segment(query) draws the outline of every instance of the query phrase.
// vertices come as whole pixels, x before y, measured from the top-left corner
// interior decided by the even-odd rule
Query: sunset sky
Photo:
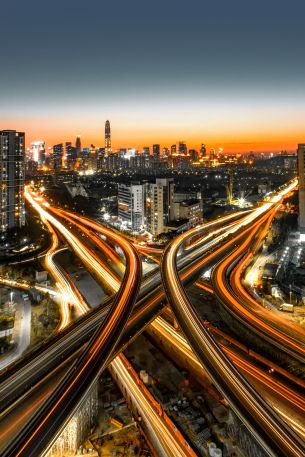
[[[305,141],[305,81],[304,32],[305,1],[263,0],[250,1],[160,0],[149,1],[139,0],[88,0],[12,1],[1,4],[0,51],[0,129],[12,128],[26,132],[27,142],[42,139],[49,145],[64,141],[74,141],[77,134],[81,135],[83,145],[103,146],[105,119],[111,120],[113,147],[140,147],[157,142],[166,147],[180,140],[186,141],[189,147],[199,147],[202,142],[211,147],[222,147],[227,151],[274,151],[282,149],[294,150],[297,143]]]

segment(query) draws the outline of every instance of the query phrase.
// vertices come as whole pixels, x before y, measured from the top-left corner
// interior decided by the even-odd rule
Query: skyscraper
[[[162,152],[162,157],[164,158],[168,158],[170,154],[169,148],[165,147],[163,147]]]
[[[199,158],[199,156],[198,151],[194,150],[195,149],[190,149],[189,151],[189,155],[191,162],[197,162]]]
[[[38,163],[38,165],[43,165],[45,162],[45,142],[41,141],[36,141],[31,143],[31,154],[32,160]]]
[[[154,144],[153,147],[153,155],[154,159],[158,159],[160,156],[160,144]]]
[[[174,143],[171,147],[171,155],[176,155],[177,149],[176,143],[175,145]]]
[[[74,165],[76,161],[77,157],[77,151],[76,147],[72,146],[71,142],[66,142],[65,145],[65,166],[67,169],[71,169]]]
[[[77,157],[79,157],[79,156],[81,152],[81,139],[80,135],[77,135],[76,140],[75,146],[76,150]]]
[[[179,155],[187,155],[187,147],[185,142],[180,141],[179,144],[179,150],[178,148]]]
[[[108,157],[108,156],[111,152],[111,135],[110,122],[108,119],[105,124],[105,156]]]
[[[207,156],[207,152],[205,144],[201,144],[200,153],[200,157],[203,158]]]
[[[59,170],[62,168],[63,156],[63,144],[61,143],[53,146],[52,159],[52,165],[54,170]]]
[[[25,134],[14,130],[8,130],[4,131],[0,131],[0,232],[4,233],[10,229],[23,227],[25,221],[24,196],[24,171],[25,149]]]
[[[143,149],[143,155],[147,157],[150,156],[150,150],[149,146],[144,146]]]

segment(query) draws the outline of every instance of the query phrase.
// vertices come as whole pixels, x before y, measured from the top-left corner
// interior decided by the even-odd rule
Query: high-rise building
[[[77,135],[76,140],[75,146],[76,150],[77,157],[79,157],[82,149],[81,148],[81,139],[80,135]]]
[[[299,144],[297,152],[298,173],[299,191],[299,229],[301,234],[301,238],[305,241],[305,144]]]
[[[126,184],[120,183],[118,186],[118,215],[119,219],[126,228],[137,231],[140,230],[144,223],[144,196],[143,185],[138,182],[131,182],[130,184]]]
[[[146,183],[145,186],[146,193],[145,204],[145,211],[147,231],[154,236],[158,235],[164,231],[163,201],[163,194],[164,190],[161,182],[157,183]]]
[[[118,154],[121,158],[124,158],[127,152],[127,148],[120,148]]]
[[[150,156],[150,150],[149,146],[145,146],[144,148],[143,146],[143,155],[146,157]]]
[[[199,158],[199,155],[197,151],[193,149],[190,149],[189,151],[189,155],[191,162],[197,162]]]
[[[162,152],[162,158],[168,158],[170,153],[169,148],[165,147],[163,147]]]
[[[170,221],[174,220],[174,209],[173,205],[174,197],[174,179],[172,178],[157,178],[156,180],[156,184],[162,186],[163,192],[163,221],[165,227]]]
[[[178,151],[180,156],[181,155],[187,155],[187,147],[185,142],[180,141],[179,144]]]
[[[177,147],[176,144],[173,144],[171,147],[171,155],[176,155],[177,151]]]
[[[154,144],[153,147],[153,157],[156,159],[160,158],[160,144]]]
[[[25,134],[14,130],[8,130],[4,131],[0,131],[0,231],[3,233],[10,229],[23,227],[25,221],[24,196],[24,172],[25,150]]]
[[[46,156],[45,149],[45,142],[41,141],[36,141],[31,143],[31,148],[30,148],[32,160],[38,163],[38,165],[44,165],[45,163]]]
[[[111,135],[110,122],[108,119],[105,124],[105,156],[107,157],[111,152]]]
[[[205,144],[201,144],[200,152],[200,156],[201,158],[205,158],[207,156],[207,152]]]
[[[72,146],[71,142],[66,142],[65,145],[65,167],[69,169],[72,169],[76,161],[77,157],[77,151],[76,147]]]
[[[68,158],[69,150],[72,146],[72,143],[70,142],[65,142],[64,147],[64,151],[62,161],[62,168],[68,168]]]
[[[61,143],[53,146],[52,159],[52,165],[54,170],[58,170],[62,168],[63,154],[63,144]]]

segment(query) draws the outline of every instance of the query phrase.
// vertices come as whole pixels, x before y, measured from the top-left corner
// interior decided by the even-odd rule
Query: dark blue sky
[[[169,132],[173,131],[175,118],[178,131],[182,122],[177,112],[182,108],[189,114],[193,113],[195,126],[208,121],[205,115],[200,118],[202,110],[211,110],[212,121],[219,114],[219,127],[213,121],[210,128],[221,130],[231,106],[237,123],[243,109],[250,115],[250,106],[264,117],[264,109],[276,111],[288,110],[290,119],[293,112],[303,113],[305,97],[305,46],[304,31],[305,1],[214,1],[194,0],[114,1],[90,0],[17,1],[12,0],[1,5],[0,46],[1,50],[0,81],[0,122],[24,119],[32,133],[34,120],[43,118],[60,135],[62,130],[53,121],[67,119],[67,130],[71,130],[73,122],[76,128],[86,129],[86,119],[91,118],[89,127],[93,129],[91,119],[98,117],[99,124],[109,116],[117,122],[118,130],[124,129],[123,122],[139,122],[143,134],[153,127],[157,132],[159,115],[161,131],[168,117],[174,121],[167,126]]]

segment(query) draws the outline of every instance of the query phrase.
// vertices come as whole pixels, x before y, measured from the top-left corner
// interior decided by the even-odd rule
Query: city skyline
[[[55,457],[119,455],[157,457],[305,457],[305,120],[304,0],[233,1],[181,0],[52,1],[28,0],[1,4],[0,55],[0,434],[0,457]]]
[[[112,146],[112,152],[116,152],[123,148],[128,148],[135,149],[141,153],[147,146],[151,149],[150,153],[152,154],[153,144],[159,144],[161,148],[165,147],[169,148],[176,143],[177,147],[180,141],[186,143],[188,149],[194,149],[199,151],[201,145],[205,144],[208,151],[211,149],[225,153],[235,153],[240,154],[254,152],[278,153],[284,150],[288,152],[297,152],[297,144],[293,139],[287,144],[280,141],[271,141],[262,143],[258,142],[236,142],[228,143],[215,140],[213,143],[205,141],[207,137],[203,138],[198,137],[196,140],[175,137],[174,132],[172,137],[167,140],[160,135],[156,137],[152,137],[147,141],[144,139],[138,142],[132,141],[132,138],[127,138],[125,142],[116,137],[116,128],[111,121],[111,128],[114,133],[111,140]],[[105,128],[102,120],[101,124],[102,128],[93,137],[97,140],[92,142],[92,138],[87,134],[67,134],[67,136],[61,135],[52,139],[47,135],[39,136],[26,131],[26,148],[29,149],[33,143],[36,143],[41,141],[45,142],[47,149],[51,149],[54,145],[68,141],[76,144],[76,139],[79,138],[81,139],[82,148],[88,148],[92,145],[99,148],[103,148],[105,144],[104,132]]]
[[[17,8],[8,4],[3,7],[3,14],[14,17],[14,35],[10,33],[10,21],[3,23],[0,33],[3,66],[0,77],[0,122],[3,129],[11,128],[27,132],[27,143],[41,139],[51,146],[64,139],[74,139],[79,132],[85,145],[102,143],[104,121],[110,119],[113,126],[113,149],[128,146],[138,148],[146,144],[158,143],[169,146],[175,141],[184,140],[191,148],[203,142],[215,149],[221,147],[228,152],[294,150],[304,134],[305,99],[302,22],[305,6],[301,1],[294,1],[294,8],[290,8],[285,2],[255,2],[254,6],[237,1],[232,4],[215,5],[194,1],[186,9],[183,1],[147,5],[135,0],[130,4],[113,5],[92,1],[89,8],[84,8],[82,2],[66,2],[64,7],[56,1],[42,8],[38,1],[33,0]]]

